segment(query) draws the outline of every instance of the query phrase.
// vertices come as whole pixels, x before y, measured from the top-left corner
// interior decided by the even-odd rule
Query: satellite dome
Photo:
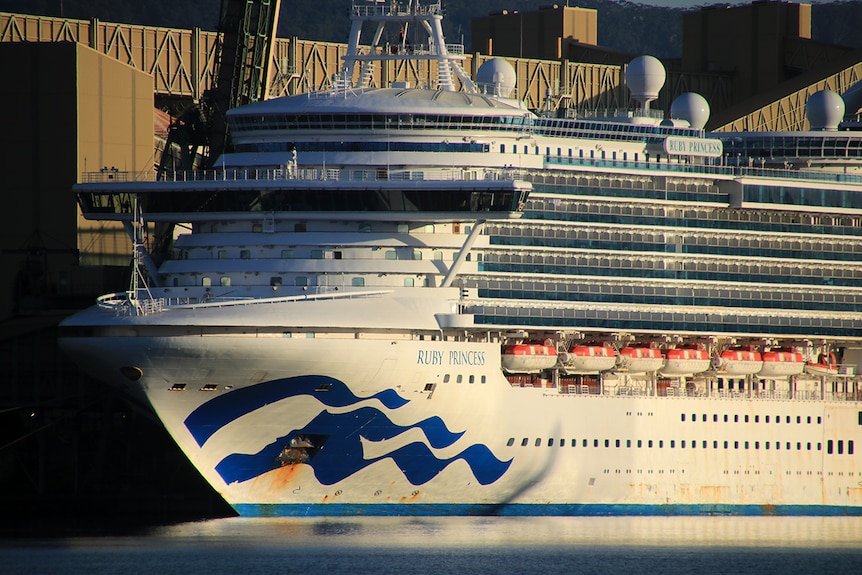
[[[673,102],[670,110],[671,118],[678,119],[687,120],[692,128],[697,129],[703,129],[709,118],[710,112],[710,108],[705,98],[699,94],[692,92],[679,95]]]
[[[839,122],[843,119],[845,111],[845,104],[841,96],[834,92],[829,90],[821,90],[811,95],[806,104],[806,116],[811,126],[811,130],[820,130],[833,131],[837,130]]]
[[[496,96],[509,97],[513,91],[516,85],[517,76],[514,68],[509,62],[501,58],[493,58],[483,63],[479,68],[476,75],[476,83],[481,91]]]
[[[631,93],[632,98],[641,103],[644,110],[648,108],[649,102],[658,98],[659,92],[663,86],[666,78],[666,73],[663,65],[657,58],[646,55],[633,59],[629,64],[626,70],[626,82]]]

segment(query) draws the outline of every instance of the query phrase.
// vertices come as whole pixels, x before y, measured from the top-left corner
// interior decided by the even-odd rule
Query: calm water
[[[731,574],[862,573],[862,518],[729,518],[635,518],[490,518],[224,519],[152,528],[118,535],[79,535],[44,538],[8,536],[0,540],[0,574],[135,574],[186,575],[251,574],[373,574],[377,575],[534,573],[551,574],[660,573],[664,575],[689,574]]]

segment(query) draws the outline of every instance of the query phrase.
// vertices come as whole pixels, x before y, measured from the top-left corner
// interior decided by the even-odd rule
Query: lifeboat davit
[[[503,346],[501,352],[503,369],[510,373],[538,373],[546,369],[553,368],[557,362],[557,350],[551,343],[525,342],[516,344],[508,344]]]
[[[565,365],[569,373],[597,373],[609,370],[616,366],[617,360],[614,348],[600,344],[576,344],[571,347],[566,356]]]
[[[802,373],[805,366],[803,356],[801,353],[788,350],[772,350],[762,352],[763,366],[757,375],[762,378],[784,378]]]
[[[764,363],[760,352],[749,348],[738,347],[740,348],[733,348],[723,351],[714,363],[716,370],[722,374],[730,376],[752,375],[761,371]]]
[[[681,347],[669,349],[665,352],[665,364],[661,370],[661,374],[667,376],[675,376],[690,375],[706,371],[710,366],[710,359],[708,351],[696,346],[685,346]]]
[[[838,365],[835,355],[832,353],[827,354],[821,353],[816,360],[812,360],[807,363],[804,368],[805,372],[813,376],[824,377],[834,376],[838,374]]]
[[[617,368],[621,371],[625,370],[629,373],[647,373],[654,372],[663,367],[665,363],[665,359],[660,349],[646,346],[634,346],[621,348],[617,362]]]

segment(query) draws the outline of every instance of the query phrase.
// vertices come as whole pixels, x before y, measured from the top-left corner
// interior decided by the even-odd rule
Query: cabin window
[[[509,438],[506,445],[509,447],[513,446],[514,442],[514,438]]]
[[[294,231],[297,232],[306,232],[307,228],[306,223],[296,223],[294,226]]]
[[[838,440],[837,443],[837,454],[842,455],[844,451],[844,441],[842,440]]]
[[[281,252],[281,258],[284,259],[293,259],[294,255],[294,253],[293,249],[283,249]]]
[[[848,440],[847,448],[847,452],[849,456],[854,454],[854,440]]]
[[[592,445],[596,448],[599,447],[599,441],[598,439],[594,439],[594,445]]]
[[[685,422],[686,421],[686,417],[685,413],[682,413],[681,416],[681,421]]]
[[[528,437],[527,439],[526,437],[522,439],[521,445],[522,447],[526,447],[528,443]]]
[[[571,447],[577,447],[577,439],[572,439],[571,442]]]
[[[419,249],[415,249],[413,250],[412,259],[415,260],[422,260],[422,253]]]
[[[229,287],[231,285],[231,281],[230,276],[221,276],[220,279],[220,285],[225,287]]]
[[[542,442],[541,439],[542,438],[536,438],[535,443],[535,447],[540,447]]]
[[[281,286],[283,283],[283,278],[280,276],[274,276],[270,278],[270,285],[274,287]]]
[[[608,439],[605,439],[604,442],[604,447],[607,448],[610,446],[610,443]]]
[[[363,277],[356,277],[352,278],[352,286],[355,287],[364,287],[365,285],[365,278]]]
[[[505,154],[506,148],[505,144],[501,144],[500,147],[500,152]]]
[[[310,254],[311,259],[323,259],[323,250],[318,249],[315,249],[311,250],[311,256]]]
[[[202,282],[201,286],[208,287],[212,285],[212,281],[210,277],[206,276],[202,277]]]
[[[549,447],[553,447],[554,443],[554,439],[549,437],[547,445]]]
[[[444,257],[444,254],[442,250],[435,250],[433,253],[433,259],[436,261],[443,261]]]
[[[475,382],[475,377],[474,375],[470,375],[468,379],[468,383],[470,384],[474,384]]]
[[[308,285],[307,278],[308,277],[302,276],[297,276],[295,279],[295,285],[299,287],[304,287]]]
[[[444,383],[448,383],[450,380],[450,374],[445,374],[443,380]]]
[[[217,255],[218,259],[226,259],[228,258],[228,254],[227,250],[218,250],[218,251]]]
[[[250,250],[244,249],[240,251],[240,258],[243,259],[250,259],[251,257]]]
[[[460,374],[456,376],[456,383],[460,384],[461,383],[463,382],[463,375]]]
[[[387,260],[396,260],[397,258],[397,254],[395,250],[389,250],[384,253],[386,261]]]
[[[369,233],[372,231],[372,227],[370,223],[360,223],[358,226],[358,231],[362,233]]]
[[[412,278],[405,278],[403,283],[405,288],[406,287],[414,287],[415,283],[414,278],[410,277]]]

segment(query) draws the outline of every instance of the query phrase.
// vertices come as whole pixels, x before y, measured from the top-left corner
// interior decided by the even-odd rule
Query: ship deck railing
[[[624,169],[651,172],[666,172],[676,174],[685,173],[689,174],[723,176],[731,178],[741,178],[745,177],[775,179],[808,180],[823,182],[848,183],[862,183],[862,175],[831,172],[807,169],[773,168],[740,165],[690,164],[674,161],[652,161],[597,158],[585,158],[549,155],[544,157],[546,165]]]
[[[199,309],[265,305],[316,300],[349,299],[375,297],[391,293],[391,290],[369,290],[358,292],[336,292],[313,294],[305,294],[297,296],[254,298],[232,297],[210,297],[205,296],[201,298],[177,297],[170,298],[160,297],[142,297],[136,298],[130,297],[130,292],[118,292],[104,295],[97,298],[97,305],[105,309],[113,310],[116,316],[143,316],[162,312],[172,309]]]
[[[858,388],[856,392],[850,391],[826,391],[822,393],[818,390],[795,390],[792,395],[789,390],[757,390],[745,391],[712,389],[708,390],[699,387],[695,389],[687,389],[675,386],[665,388],[661,387],[653,390],[643,386],[606,386],[602,387],[561,383],[558,389],[550,388],[563,395],[618,397],[677,397],[698,398],[706,400],[715,399],[735,399],[749,401],[754,400],[771,401],[769,400],[822,401],[853,402],[862,401],[862,388]]]
[[[81,184],[102,183],[156,182],[177,183],[209,182],[312,181],[363,181],[469,181],[482,180],[509,181],[522,178],[526,174],[526,170],[510,167],[504,168],[440,168],[404,170],[390,170],[383,168],[357,168],[225,168],[206,170],[166,172],[148,171],[114,171],[84,172],[81,177]]]

